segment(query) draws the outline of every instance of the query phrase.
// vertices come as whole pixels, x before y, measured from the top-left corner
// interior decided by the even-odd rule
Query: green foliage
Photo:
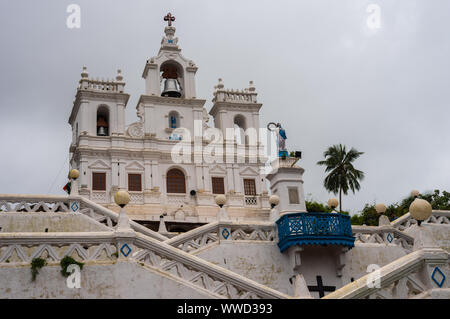
[[[84,263],[79,262],[69,256],[65,256],[61,261],[60,263],[61,269],[61,273],[64,277],[68,277],[70,274],[71,273],[67,272],[67,267],[72,264],[75,264],[79,266],[81,270],[83,267]]]
[[[364,224],[368,226],[377,226],[378,224],[379,215],[375,209],[375,204],[366,204],[360,214],[356,214],[351,217],[351,221],[353,225],[360,225]],[[446,191],[441,192],[438,190],[434,190],[434,192],[419,195],[419,197],[428,201],[431,205],[433,209],[438,210],[450,210],[450,193]],[[400,217],[405,214],[409,212],[409,207],[415,198],[410,196],[403,199],[398,203],[391,204],[387,206],[385,215],[392,221]]]
[[[317,162],[318,165],[326,166],[325,172],[330,174],[325,177],[324,184],[325,189],[335,194],[339,193],[339,199],[340,211],[342,211],[342,194],[347,195],[350,189],[354,194],[355,191],[360,189],[360,181],[364,179],[364,173],[354,167],[352,163],[361,156],[364,152],[358,152],[356,149],[352,148],[347,152],[346,147],[341,144],[337,145],[334,145],[328,148],[324,153],[325,160]]]
[[[330,207],[324,204],[317,202],[313,200],[309,201],[307,200],[305,201],[306,205],[306,208],[308,212],[331,212],[332,210]],[[348,215],[349,215],[349,213],[344,211],[340,213],[342,213]]]
[[[308,212],[331,212],[331,210],[328,206],[318,202],[314,201],[305,201],[306,205],[306,208]]]
[[[35,281],[36,277],[39,272],[39,270],[47,264],[46,260],[41,258],[33,258],[31,263],[31,267],[32,281]]]

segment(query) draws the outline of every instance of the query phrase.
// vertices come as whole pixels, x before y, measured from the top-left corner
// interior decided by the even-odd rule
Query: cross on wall
[[[308,286],[309,291],[312,292],[319,292],[319,297],[321,298],[325,296],[325,292],[331,292],[335,291],[336,287],[334,286],[323,286],[322,277],[320,276],[316,276],[317,286]]]

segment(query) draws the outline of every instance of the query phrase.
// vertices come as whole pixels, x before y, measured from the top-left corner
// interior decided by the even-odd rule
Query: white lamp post
[[[330,198],[328,201],[328,206],[332,209],[332,213],[336,213],[338,212],[334,209],[338,206],[339,203],[337,199],[335,198]]]
[[[114,196],[115,203],[119,206],[121,207],[119,214],[118,222],[117,226],[117,230],[122,231],[129,231],[131,230],[129,218],[128,217],[125,210],[125,206],[130,202],[130,196],[128,192],[124,190],[119,190]]]
[[[279,196],[277,195],[271,195],[269,199],[269,202],[271,206],[271,221],[274,222],[279,219],[279,214],[277,209],[275,207],[279,204],[280,200]]]
[[[390,223],[389,219],[385,214],[387,208],[386,208],[385,204],[381,203],[377,203],[375,207],[377,213],[380,214],[378,225],[380,226],[385,225],[389,225]]]
[[[224,220],[228,220],[228,217],[226,212],[224,208],[223,207],[226,202],[226,198],[225,195],[221,194],[215,197],[215,201],[216,203],[219,207],[218,217],[218,221]]]
[[[72,169],[69,173],[69,179],[71,179],[71,188],[70,195],[78,195],[78,191],[77,180],[79,178],[80,174],[78,170],[74,169]]]
[[[432,212],[432,208],[431,204],[427,201],[423,199],[416,198],[411,204],[409,208],[409,210],[411,217],[417,220],[419,227],[421,223],[421,222],[427,219],[431,216]]]

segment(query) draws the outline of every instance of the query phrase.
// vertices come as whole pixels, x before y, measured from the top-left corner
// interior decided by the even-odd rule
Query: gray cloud
[[[305,192],[320,201],[326,201],[330,195],[322,187],[323,169],[315,164],[328,146],[339,142],[365,152],[356,165],[366,173],[361,191],[344,199],[344,207],[356,212],[367,202],[380,201],[388,203],[398,200],[413,188],[423,191],[435,189],[450,189],[449,132],[450,40],[448,36],[450,3],[446,1],[402,0],[284,1],[2,1],[0,5],[0,35],[2,39],[0,89],[0,148],[2,152],[0,170],[0,193],[61,193],[66,180],[68,149],[71,137],[70,127],[67,123],[82,66],[86,65],[91,76],[113,78],[118,67],[122,69],[127,84],[126,89],[132,96],[127,107],[127,124],[136,120],[135,105],[145,86],[141,74],[146,60],[157,53],[164,26],[162,18],[169,10],[176,16],[177,35],[184,55],[194,60],[199,67],[197,78],[198,97],[208,99],[207,108],[211,107],[212,91],[218,77],[222,77],[227,88],[242,88],[254,81],[262,104],[261,123],[276,121],[283,123],[288,135],[288,148],[302,150],[304,154],[301,164],[305,169]],[[370,2],[380,4],[382,28],[374,32],[367,29],[365,9]],[[81,6],[81,29],[67,29],[66,24],[66,6],[74,2]]]

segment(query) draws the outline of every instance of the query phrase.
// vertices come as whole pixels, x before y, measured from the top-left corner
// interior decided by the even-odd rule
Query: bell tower
[[[137,108],[142,110],[145,135],[167,140],[175,140],[181,137],[174,131],[178,128],[186,128],[189,132],[194,132],[194,121],[203,121],[203,106],[206,101],[197,99],[196,95],[195,76],[198,68],[194,62],[184,57],[178,44],[178,39],[175,35],[176,28],[171,24],[176,19],[169,12],[163,19],[169,23],[164,30],[165,35],[162,39],[160,48],[157,55],[147,60],[142,75],[145,81],[145,94],[140,97]]]
[[[176,29],[171,23],[176,18],[169,13],[164,19],[170,23],[164,28],[165,35],[162,39],[160,48],[157,56],[148,60],[145,66],[142,76],[145,80],[146,84],[145,89],[145,94],[152,96],[182,97],[188,99],[196,99],[195,75],[198,69],[194,62],[185,58],[180,54],[181,50],[178,45],[178,38],[174,37]]]

